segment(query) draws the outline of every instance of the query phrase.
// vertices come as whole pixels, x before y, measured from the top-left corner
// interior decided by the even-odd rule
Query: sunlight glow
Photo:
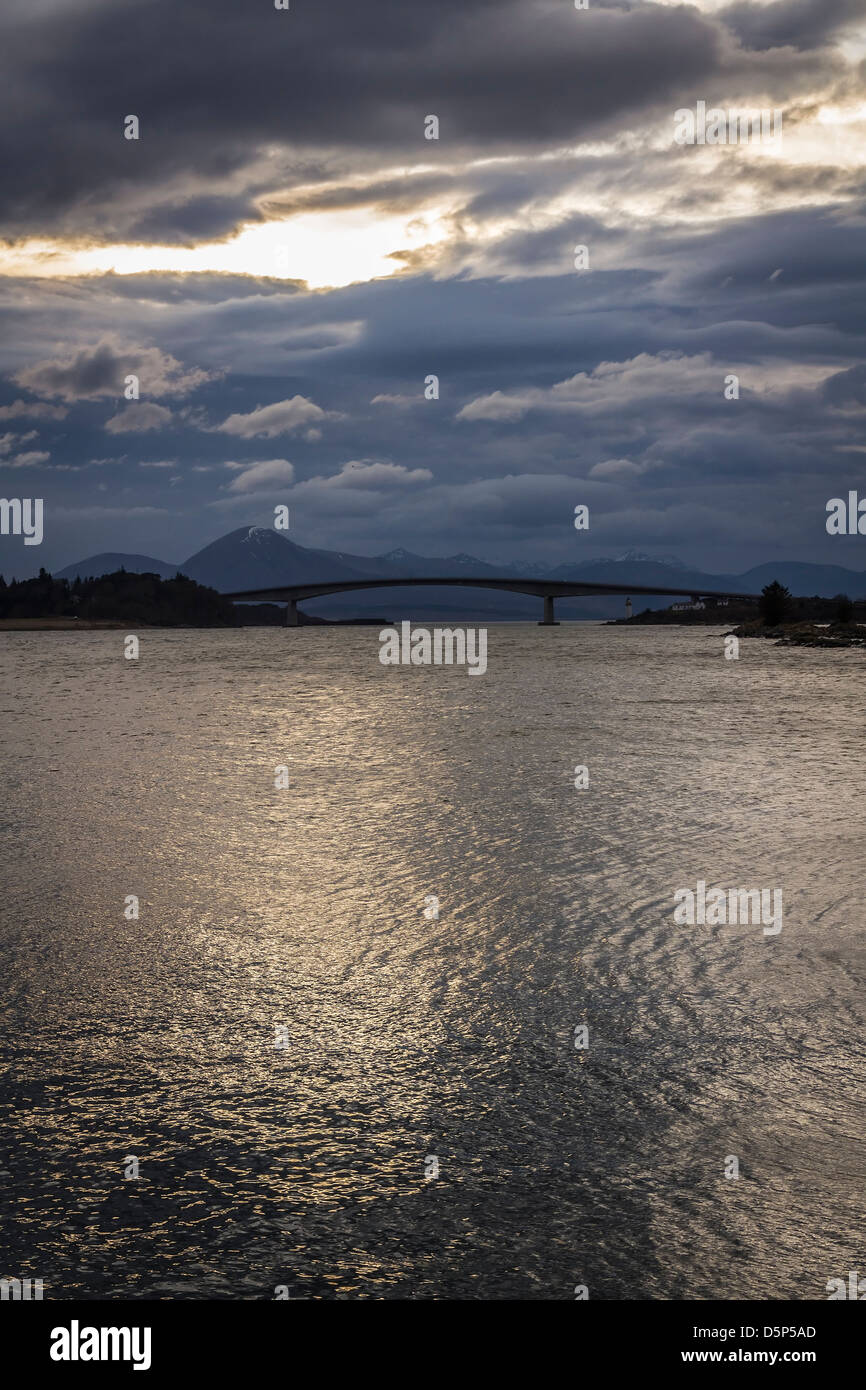
[[[123,275],[155,272],[244,274],[305,281],[311,289],[334,288],[394,275],[405,268],[402,258],[439,243],[448,235],[443,213],[434,212],[400,216],[381,216],[375,209],[365,208],[332,212],[313,212],[261,224],[245,224],[235,236],[225,241],[191,247],[122,245],[80,248],[60,241],[30,240],[0,251],[0,274],[22,276],[75,276],[112,273]]]

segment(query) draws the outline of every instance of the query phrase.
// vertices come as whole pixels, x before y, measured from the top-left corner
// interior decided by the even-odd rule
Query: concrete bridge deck
[[[233,602],[277,602],[286,604],[286,625],[299,625],[298,601],[339,593],[370,589],[455,586],[503,590],[542,598],[544,604],[542,625],[554,625],[554,599],[559,598],[604,595],[642,596],[656,595],[689,597],[693,602],[702,599],[733,599],[757,602],[759,595],[717,590],[659,586],[640,586],[604,583],[523,579],[519,577],[506,578],[460,577],[387,578],[302,584],[232,592],[222,595]]]

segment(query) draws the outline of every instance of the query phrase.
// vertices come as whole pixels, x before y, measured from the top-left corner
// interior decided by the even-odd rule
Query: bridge
[[[370,589],[455,586],[494,589],[543,598],[543,618],[539,625],[556,625],[554,615],[554,599],[559,598],[604,595],[656,595],[688,597],[694,602],[704,599],[734,599],[757,602],[759,596],[728,591],[660,586],[638,586],[607,583],[537,580],[519,578],[453,577],[402,578],[376,578],[283,586],[226,593],[224,597],[234,602],[277,602],[286,604],[286,626],[299,625],[298,602],[331,594]]]

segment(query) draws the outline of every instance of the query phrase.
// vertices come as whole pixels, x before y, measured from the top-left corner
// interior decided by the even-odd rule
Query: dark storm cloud
[[[823,389],[823,395],[829,404],[841,410],[857,409],[862,410],[866,409],[866,365],[859,365],[837,374],[826,382]]]
[[[690,7],[575,10],[564,3],[440,0],[434,5],[408,5],[399,0],[361,6],[350,0],[279,11],[225,0],[153,0],[147,4],[66,6],[47,23],[39,11],[8,16],[3,35],[8,69],[0,110],[5,177],[0,198],[0,227],[9,235],[65,228],[95,239],[146,235],[176,241],[225,235],[233,219],[256,215],[256,198],[312,180],[336,162],[347,174],[389,159],[445,162],[459,150],[531,147],[589,138],[647,110],[680,105],[680,98],[733,71],[745,90],[759,81],[718,21]],[[800,68],[790,56],[773,74],[781,94],[790,88]],[[443,125],[439,144],[423,140],[423,117],[438,113]],[[122,119],[131,112],[141,119],[141,140],[123,139]]]
[[[154,305],[199,305],[214,304],[289,295],[307,289],[303,282],[285,279],[271,280],[245,275],[219,274],[207,272],[174,273],[170,272],[155,272],[144,275],[110,275],[89,277],[85,285],[78,284],[85,293],[114,300],[152,301]],[[67,295],[72,294],[77,283],[72,281],[68,283]],[[29,281],[33,293],[39,290],[38,282]]]
[[[251,214],[249,197],[245,195],[188,197],[179,189],[174,204],[146,211],[126,229],[125,235],[131,242],[190,245],[202,240],[216,240],[228,236],[243,220],[257,220]]]
[[[740,3],[729,6],[720,16],[747,47],[756,51],[788,46],[802,50],[815,48],[828,41],[835,32],[863,18],[863,0],[780,0],[773,4]]]
[[[421,200],[453,189],[460,184],[457,175],[450,171],[432,173],[404,172],[397,178],[369,179],[359,184],[353,185],[338,178],[334,183],[263,199],[261,204],[262,212],[270,217],[283,217],[307,211],[333,211],[373,205],[383,214],[413,211]]]

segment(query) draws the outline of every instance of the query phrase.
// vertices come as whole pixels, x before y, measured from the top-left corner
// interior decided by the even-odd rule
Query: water
[[[46,1298],[272,1298],[279,1284],[297,1298],[569,1299],[585,1283],[591,1299],[826,1298],[826,1280],[866,1266],[863,1238],[863,655],[742,642],[739,662],[724,660],[721,629],[491,626],[488,670],[381,667],[375,628],[143,633],[139,663],[122,659],[122,632],[0,634],[4,755],[0,1120],[1,1276],[43,1277]],[[783,889],[784,930],[771,939],[757,926],[675,926],[673,893],[697,883]],[[589,765],[590,789],[574,789],[574,765]],[[128,894],[140,897],[140,920],[123,917]],[[276,765],[289,766],[290,789],[274,788]],[[739,1157],[740,1179],[724,1179],[726,1156]],[[589,1025],[589,1049],[574,1048],[577,1024]],[[429,894],[441,900],[438,921],[423,916]],[[439,1178],[424,1179],[427,1156],[439,1158]],[[141,1163],[138,1181],[122,1176],[132,1155]],[[288,1029],[289,1047],[275,1049],[276,1025]]]

